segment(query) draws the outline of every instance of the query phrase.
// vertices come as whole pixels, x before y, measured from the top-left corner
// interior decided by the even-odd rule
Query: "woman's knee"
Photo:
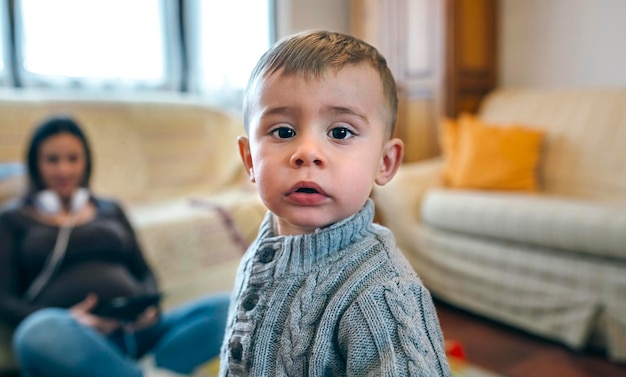
[[[200,304],[199,307],[203,309],[203,314],[200,316],[196,316],[195,319],[199,324],[204,323],[207,328],[214,333],[221,333],[225,329],[230,303],[230,295],[226,294],[216,294],[200,300]]]
[[[226,293],[218,293],[220,294],[215,294],[209,299],[211,303],[211,306],[213,306],[217,312],[228,312],[228,311],[230,304],[230,294]]]
[[[225,324],[228,314],[230,302],[230,295],[226,294],[215,294],[213,295],[199,300],[199,308],[202,308],[203,312],[203,318],[208,320],[213,323],[214,326],[223,327]]]
[[[22,321],[17,328],[13,336],[13,346],[16,356],[20,357],[25,355],[25,353],[37,353],[40,348],[49,350],[51,344],[56,344],[55,339],[61,339],[67,333],[65,329],[72,325],[73,319],[68,311],[64,309],[50,308],[46,308],[33,313]]]
[[[207,296],[201,297],[177,307],[167,313],[175,317],[181,316],[189,318],[189,317],[193,318],[197,317],[210,318],[216,316],[220,317],[225,315],[228,311],[230,302],[230,295],[225,293],[220,293]]]
[[[226,293],[219,293],[204,298],[205,304],[209,307],[214,311],[219,313],[224,312],[228,312],[229,307],[230,303],[230,294]]]

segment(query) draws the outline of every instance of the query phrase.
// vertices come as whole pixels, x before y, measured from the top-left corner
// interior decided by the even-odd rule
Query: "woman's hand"
[[[70,308],[70,313],[76,320],[78,322],[86,326],[92,327],[102,334],[107,335],[121,327],[121,323],[113,319],[103,318],[95,315],[90,311],[94,310],[98,301],[97,295],[93,294],[89,294],[84,300],[75,305]]]
[[[138,331],[154,325],[157,321],[160,315],[159,307],[155,306],[150,306],[140,315],[136,321],[129,325],[129,328],[134,331]]]

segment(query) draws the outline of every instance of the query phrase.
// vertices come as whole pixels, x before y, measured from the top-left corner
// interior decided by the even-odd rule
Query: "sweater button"
[[[264,263],[268,263],[272,261],[275,255],[275,250],[271,248],[266,248],[261,251],[259,258],[260,262]]]
[[[243,351],[243,347],[239,339],[238,338],[230,342],[229,346],[230,350],[230,354],[233,359],[239,361],[242,359]]]
[[[244,298],[242,305],[245,310],[248,311],[254,308],[258,302],[259,298],[258,294],[252,293],[251,293]]]

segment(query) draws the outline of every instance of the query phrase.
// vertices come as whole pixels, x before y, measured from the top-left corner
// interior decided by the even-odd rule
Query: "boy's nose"
[[[325,159],[322,152],[318,142],[309,138],[307,139],[302,139],[301,141],[292,155],[290,161],[292,166],[296,167],[307,166],[312,166],[312,165],[320,167],[325,165]]]

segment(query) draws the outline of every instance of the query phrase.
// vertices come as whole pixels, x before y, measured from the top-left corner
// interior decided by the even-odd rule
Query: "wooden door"
[[[496,60],[497,0],[351,0],[351,33],[375,46],[385,56],[397,82],[399,90],[399,110],[396,135],[405,142],[405,162],[419,161],[439,154],[438,131],[440,120],[444,115],[454,117],[463,111],[474,112],[483,96],[496,85]]]
[[[476,112],[483,97],[497,85],[497,22],[498,0],[446,0],[446,76],[445,115],[455,117],[462,112]]]

